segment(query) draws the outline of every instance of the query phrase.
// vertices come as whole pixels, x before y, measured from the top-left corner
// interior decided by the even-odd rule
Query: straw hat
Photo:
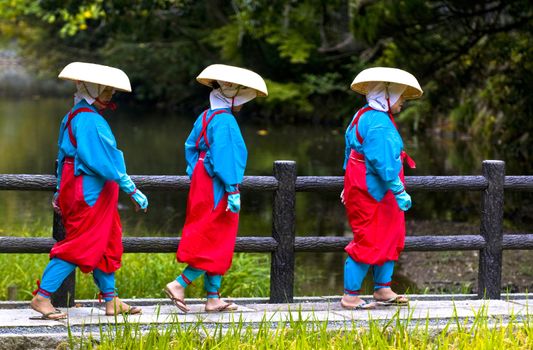
[[[266,84],[260,75],[250,70],[228,65],[218,64],[207,66],[197,77],[197,81],[202,84],[211,87],[213,82],[217,80],[240,85],[256,90],[258,96],[264,97],[268,95]]]
[[[78,62],[73,62],[64,67],[58,77],[60,79],[76,81],[81,81],[98,84],[115,88],[117,90],[128,92],[131,92],[131,85],[128,77],[122,70],[108,66],[90,63]]]
[[[369,83],[374,82],[386,82],[402,84],[408,86],[402,95],[406,99],[414,99],[422,96],[423,92],[416,78],[411,74],[401,69],[384,67],[375,67],[373,68],[369,68],[362,71],[357,75],[351,85],[351,89],[364,95],[368,94],[369,88]]]

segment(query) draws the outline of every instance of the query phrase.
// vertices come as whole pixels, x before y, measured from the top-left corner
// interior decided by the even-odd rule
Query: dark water
[[[271,175],[274,160],[296,160],[299,175],[342,175],[344,125],[322,126],[290,125],[273,127],[256,119],[250,123],[244,110],[238,118],[249,153],[246,175]],[[107,116],[119,146],[124,152],[129,174],[185,175],[185,166],[183,144],[193,124],[196,114],[180,115],[154,110],[142,110],[123,107]],[[0,101],[0,173],[52,174],[57,150],[57,136],[60,120],[72,103],[70,99],[35,99],[37,100]],[[490,153],[478,148],[475,142],[436,135],[409,135],[404,133],[406,148],[417,162],[417,171],[407,170],[407,175],[439,175],[480,174],[481,160],[491,157]],[[125,236],[175,236],[179,234],[184,221],[186,193],[167,192],[148,192],[150,206],[147,214],[134,213],[128,197],[122,194],[119,205]],[[298,193],[297,198],[297,235],[351,235],[337,193]],[[0,191],[0,235],[8,235],[35,227],[51,227],[52,212],[50,207],[51,193]],[[408,212],[407,219],[414,220],[453,221],[471,222],[474,226],[479,224],[479,193],[445,193],[413,193],[413,209]],[[298,294],[338,294],[342,287],[343,253],[318,254],[312,253],[297,254],[298,270],[313,277],[298,287]],[[239,236],[270,236],[272,197],[271,193],[258,193],[244,192],[243,197]],[[399,277],[404,287],[415,288],[401,270]],[[521,222],[514,220],[512,225],[520,227]]]

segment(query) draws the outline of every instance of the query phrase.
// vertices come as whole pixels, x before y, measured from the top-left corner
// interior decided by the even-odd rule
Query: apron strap
[[[207,136],[207,128],[209,124],[212,120],[217,114],[226,113],[228,113],[224,110],[220,110],[215,112],[207,119],[207,114],[208,110],[205,110],[202,116],[202,129],[196,141],[196,147],[199,151],[199,144],[201,139],[203,138],[205,143],[208,149],[210,147],[209,142]]]
[[[74,117],[78,114],[83,112],[87,112],[96,113],[91,109],[86,107],[82,107],[74,111],[70,111],[66,125],[65,125],[68,130],[69,134],[69,138],[72,144],[76,149],[77,147],[77,142],[72,130],[71,123]]]
[[[367,107],[360,109],[357,113],[349,128],[351,130],[355,125],[356,132],[356,136],[358,140],[361,145],[363,144],[363,139],[358,130],[357,125],[360,118],[364,113],[373,109],[370,107]]]
[[[405,160],[410,168],[412,169],[416,168],[416,162],[404,151],[402,151],[401,154],[401,158],[402,162]]]
[[[405,161],[406,161],[408,166],[412,169],[416,168],[416,163],[406,152],[402,150],[400,155],[402,163]],[[389,111],[388,114],[391,121],[395,127],[397,129],[398,129],[393,116],[391,112]],[[390,110],[390,106],[389,109]]]
[[[361,145],[363,144],[363,139],[359,132],[357,128],[357,125],[361,116],[366,112],[372,109],[371,107],[366,107],[359,110],[349,128],[350,129],[352,129],[355,125],[356,131],[356,135],[358,140]],[[412,168],[416,168],[416,163],[406,152],[402,150],[401,152],[401,156],[402,164],[405,160],[406,161],[409,167]],[[398,129],[393,116],[389,110],[388,114],[391,121],[395,127],[397,129]]]

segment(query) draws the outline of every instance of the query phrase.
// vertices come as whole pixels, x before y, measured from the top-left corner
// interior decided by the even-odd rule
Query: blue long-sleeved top
[[[232,114],[230,108],[225,108],[223,113],[218,114],[212,119],[207,128],[208,148],[202,136],[197,149],[196,142],[199,137],[202,130],[202,121],[203,111],[199,116],[195,122],[192,130],[185,143],[185,156],[187,164],[186,172],[191,177],[199,157],[199,152],[205,151],[204,165],[207,172],[213,179],[214,202],[215,208],[223,196],[225,192],[232,192],[236,190],[236,186],[241,183],[243,178],[247,160],[247,149],[235,117]],[[213,110],[209,109],[206,118],[208,120],[212,114],[220,109]]]
[[[344,169],[346,169],[347,162],[352,149],[365,156],[365,162],[367,170],[366,175],[366,180],[369,193],[378,201],[382,199],[388,189],[399,182],[399,174],[402,166],[401,153],[403,149],[403,142],[401,137],[396,128],[390,119],[387,113],[375,110],[371,110],[366,112],[360,117],[357,128],[363,140],[361,145],[357,139],[355,126],[352,128],[348,127],[345,136],[345,152]]]
[[[72,119],[71,126],[77,144],[77,148],[71,143],[66,125],[68,114],[63,118],[60,128],[58,142],[58,170],[57,189],[60,188],[61,175],[63,160],[67,157],[74,157],[74,172],[75,176],[83,175],[83,190],[85,202],[90,206],[94,205],[106,181],[109,180],[117,182],[123,191],[130,193],[134,191],[135,185],[127,174],[123,153],[117,147],[115,138],[106,120],[97,112],[96,108],[89,105],[84,99],[74,106],[73,111],[83,107],[89,108],[95,112],[81,112]]]

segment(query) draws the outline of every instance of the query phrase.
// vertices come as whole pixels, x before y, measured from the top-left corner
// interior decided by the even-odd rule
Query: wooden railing
[[[505,176],[505,162],[487,160],[482,163],[482,176],[422,176],[406,177],[406,186],[409,192],[422,191],[436,192],[447,191],[482,191],[480,235],[424,236],[406,237],[405,251],[479,250],[478,298],[500,299],[501,292],[502,249],[533,249],[533,233],[503,235],[503,212],[504,190],[517,191],[533,191],[533,176]],[[275,161],[272,176],[246,176],[240,188],[251,191],[271,191],[273,195],[272,237],[237,237],[235,252],[263,252],[271,254],[270,303],[293,302],[295,252],[341,252],[351,239],[347,237],[301,237],[295,235],[295,206],[296,192],[341,192],[343,185],[343,176],[296,176],[296,163],[292,161]],[[0,237],[0,253],[48,253],[55,242],[65,238],[60,216],[54,213],[53,238]],[[54,175],[0,175],[0,190],[41,191],[54,191],[56,183]],[[124,237],[124,252],[135,253],[152,253],[175,252],[180,240],[176,237]],[[184,191],[188,189],[190,182],[187,176],[132,176],[133,181],[143,190],[159,190]],[[53,295],[55,306],[74,305],[74,272],[65,281],[60,289]]]

